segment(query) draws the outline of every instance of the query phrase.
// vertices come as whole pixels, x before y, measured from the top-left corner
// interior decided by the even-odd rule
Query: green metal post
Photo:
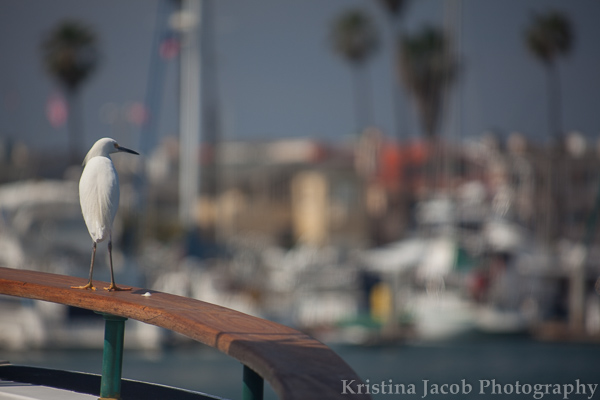
[[[105,331],[103,355],[103,362],[101,383],[100,396],[101,399],[120,399],[121,380],[122,372],[123,349],[125,324],[126,318],[115,316],[108,314],[102,314],[105,320]]]
[[[245,365],[244,364],[243,371],[243,400],[263,400],[264,382],[263,378],[254,371]]]

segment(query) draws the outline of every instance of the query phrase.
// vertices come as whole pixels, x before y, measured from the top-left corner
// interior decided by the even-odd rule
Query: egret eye
[[[114,148],[117,149],[119,148],[119,145],[116,143],[114,143]]]

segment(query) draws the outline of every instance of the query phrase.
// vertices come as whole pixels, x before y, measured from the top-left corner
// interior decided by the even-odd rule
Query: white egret
[[[89,277],[87,285],[71,287],[78,289],[95,289],[92,283],[93,270],[97,243],[108,239],[108,245],[111,279],[111,285],[104,290],[112,291],[131,290],[131,288],[121,288],[116,286],[114,279],[112,256],[112,226],[119,204],[120,194],[118,176],[110,157],[110,153],[123,152],[139,155],[139,153],[121,146],[112,138],[104,138],[97,141],[88,152],[83,162],[84,168],[79,184],[79,196],[83,216],[90,235],[93,241],[93,245]]]

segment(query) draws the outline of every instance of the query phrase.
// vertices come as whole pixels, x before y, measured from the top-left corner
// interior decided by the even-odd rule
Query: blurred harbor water
[[[480,398],[480,381],[493,380],[500,385],[527,385],[544,384],[561,385],[561,394],[552,394],[552,389],[541,397],[534,397],[533,391],[528,394],[492,394],[489,387],[484,394],[496,398],[531,398],[564,399],[563,385],[576,385],[577,380],[582,384],[599,384],[600,380],[596,367],[600,354],[600,344],[552,343],[536,341],[524,336],[463,336],[453,341],[432,343],[374,347],[350,346],[334,346],[334,350],[352,366],[363,379],[372,385],[391,381],[395,384],[415,385],[416,394],[399,395],[380,394],[372,395],[376,399],[409,397],[419,400],[424,394],[423,384],[426,379],[429,385],[460,384],[462,379],[473,387],[470,393],[461,393],[449,396],[463,399]],[[127,351],[124,360],[123,373],[125,378],[152,382],[204,392],[230,399],[241,399],[241,383],[242,367],[238,362],[204,346],[192,345],[154,352]],[[12,363],[89,372],[101,373],[101,350],[84,350],[80,351],[28,351],[2,354],[4,359],[9,359]],[[589,388],[586,394],[571,394],[566,398],[591,398]],[[276,399],[275,394],[267,385],[265,398]],[[439,397],[429,393],[427,397]],[[340,392],[344,387],[340,381]]]

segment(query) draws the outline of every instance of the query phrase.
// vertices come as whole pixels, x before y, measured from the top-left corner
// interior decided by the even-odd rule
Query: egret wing
[[[119,185],[117,173],[111,160],[107,157],[97,156],[87,161],[79,183],[79,189],[80,203],[85,222],[91,237],[96,242],[101,242],[110,236],[112,226],[119,204]]]

